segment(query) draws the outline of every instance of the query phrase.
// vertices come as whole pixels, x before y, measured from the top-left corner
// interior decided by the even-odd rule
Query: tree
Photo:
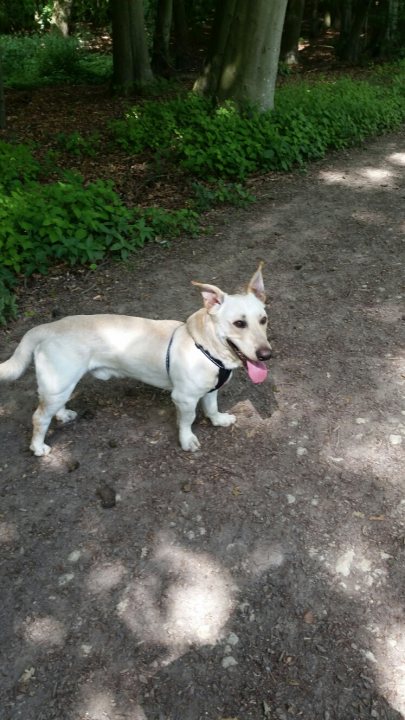
[[[273,107],[275,84],[277,72],[281,38],[287,0],[218,0],[211,39],[209,55],[202,74],[195,83],[194,90],[207,96],[218,103],[228,99],[233,100],[237,105],[252,104],[264,111]]]
[[[305,3],[305,0],[288,0],[287,8],[282,36],[280,58],[289,64],[296,64],[299,62],[298,55],[298,44],[300,36]]]
[[[152,82],[153,78],[148,52],[144,20],[143,0],[111,0],[112,35],[113,39],[113,83],[115,88],[125,93],[135,90],[141,91]]]
[[[158,0],[153,45],[152,64],[153,70],[159,74],[166,74],[172,67],[169,48],[173,14],[173,0]]]
[[[189,53],[189,34],[184,0],[173,0],[173,18],[174,42],[176,62],[176,66],[182,66]]]
[[[353,63],[358,63],[364,44],[364,39],[363,35],[365,25],[372,0],[344,0],[341,3],[341,10],[343,18],[337,49],[337,54],[340,59]]]
[[[0,58],[0,129],[6,129],[6,118],[5,101],[4,90],[3,71],[1,57]]]
[[[69,33],[69,24],[73,0],[54,0],[52,10],[50,21],[51,28],[56,30],[66,37]]]

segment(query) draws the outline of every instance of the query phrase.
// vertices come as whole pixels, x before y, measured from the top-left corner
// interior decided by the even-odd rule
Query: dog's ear
[[[257,298],[263,302],[265,302],[266,298],[262,273],[262,268],[265,262],[261,261],[256,272],[254,274],[248,284],[247,292],[255,294]]]
[[[191,281],[193,285],[200,288],[203,297],[204,303],[205,308],[209,311],[214,311],[220,307],[223,303],[225,299],[225,293],[217,287],[213,285]]]

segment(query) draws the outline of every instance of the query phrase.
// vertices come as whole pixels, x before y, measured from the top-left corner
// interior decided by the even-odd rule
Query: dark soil
[[[405,502],[404,497],[405,395],[404,220],[405,176],[404,132],[400,132],[312,166],[306,174],[272,175],[256,184],[258,202],[247,211],[227,209],[209,215],[210,229],[201,238],[180,240],[167,249],[151,245],[125,265],[106,263],[97,274],[55,272],[48,278],[36,278],[20,293],[21,318],[0,333],[0,358],[7,359],[26,330],[61,314],[111,312],[184,319],[201,303],[189,280],[205,280],[231,291],[250,278],[260,259],[265,259],[274,356],[268,381],[254,387],[242,370],[221,393],[220,406],[237,412],[239,422],[231,429],[213,428],[200,417],[195,426],[203,447],[196,455],[178,449],[174,409],[167,394],[127,381],[82,380],[71,402],[80,419],[50,432],[51,455],[38,460],[27,451],[36,392],[33,372],[0,389],[0,479],[1,638],[0,716],[2,720],[260,720],[328,720],[397,719],[405,717]]]

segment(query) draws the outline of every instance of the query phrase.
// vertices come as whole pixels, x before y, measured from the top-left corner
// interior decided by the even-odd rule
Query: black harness
[[[232,370],[225,367],[222,361],[218,359],[213,357],[204,347],[199,344],[195,342],[195,346],[214,364],[219,368],[217,384],[209,392],[215,391],[221,388],[228,380],[232,374]],[[174,330],[174,331],[170,339],[167,350],[166,355],[166,367],[167,373],[170,377],[170,352],[174,337],[175,334],[179,326]]]

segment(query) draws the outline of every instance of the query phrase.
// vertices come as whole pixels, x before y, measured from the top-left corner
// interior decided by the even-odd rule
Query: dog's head
[[[216,337],[230,350],[232,354],[247,371],[251,380],[256,383],[262,382],[268,373],[264,361],[270,360],[272,352],[267,337],[267,316],[264,303],[266,298],[262,274],[262,262],[259,267],[249,282],[245,293],[230,295],[226,294],[216,286],[192,281],[194,285],[200,288],[206,310],[214,324]]]

